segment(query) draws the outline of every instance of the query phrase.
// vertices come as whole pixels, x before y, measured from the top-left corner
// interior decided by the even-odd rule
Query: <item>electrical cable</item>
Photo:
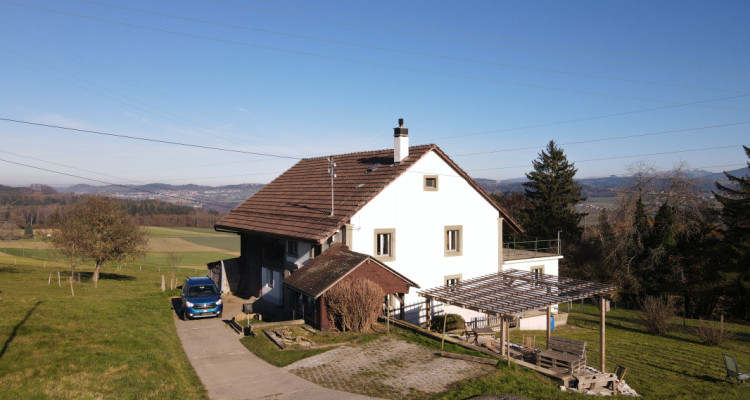
[[[750,124],[750,121],[743,121],[741,122],[729,123],[716,125],[670,130],[639,134],[635,134],[615,137],[595,139],[584,140],[564,143],[560,143],[561,146],[565,146],[582,144],[626,139],[640,137],[661,135],[669,133],[679,133],[699,130],[741,125]],[[531,146],[529,147],[525,147],[509,149],[496,150],[470,153],[465,153],[453,155],[453,157],[470,156],[506,152],[536,149],[543,146]]]
[[[674,154],[712,150],[734,148],[743,145],[734,145],[693,149],[675,151],[651,153],[633,155],[608,157],[603,158],[589,159],[570,161],[571,164],[578,163],[596,161],[605,161],[619,159],[642,157],[659,155]],[[467,172],[475,171],[496,170],[504,169],[525,168],[530,167],[526,163],[525,165],[521,165],[500,167],[486,168],[467,170]]]
[[[75,178],[94,182],[127,189],[133,191],[148,193],[156,195],[163,195],[165,194],[153,191],[105,181],[62,172],[40,167],[18,162],[16,162],[0,158],[0,162],[4,162],[33,169],[39,170]],[[219,207],[223,210],[229,206],[204,201],[200,201],[191,198],[174,195],[168,195],[167,197],[194,202],[198,202]]]
[[[10,122],[58,129],[106,136],[157,143],[175,145],[187,147],[228,152],[263,156],[286,159],[300,160],[302,158],[276,154],[255,152],[242,150],[217,147],[193,144],[141,137],[129,135],[117,134],[99,131],[68,127],[50,124],[26,121],[0,117],[0,121]]]
[[[402,54],[412,55],[491,66],[511,68],[589,78],[640,84],[724,92],[729,93],[746,93],[742,91],[717,88],[694,86],[671,83],[598,75],[567,71],[556,70],[547,68],[495,62],[417,51],[370,45],[340,40],[327,39],[313,36],[296,34],[257,28],[202,19],[178,16],[177,15],[128,7],[119,6],[88,0],[75,0],[82,3],[92,4],[104,7],[164,17],[179,20],[225,27],[280,36],[321,42],[353,47],[392,52]]]
[[[170,30],[112,20],[103,18],[88,16],[50,9],[5,1],[0,1],[0,3],[65,15],[74,17],[146,30],[193,38],[256,48],[288,54],[304,56],[378,67],[406,71],[414,72],[446,77],[463,79],[507,85],[546,90],[565,92],[593,96],[652,102],[668,104],[683,104],[670,101],[589,91],[583,90],[571,89],[527,83],[502,80],[445,72],[367,61],[295,50],[284,49],[276,47],[260,45],[252,43]],[[696,104],[701,107],[728,109],[738,111],[750,111],[749,110],[710,106]]]

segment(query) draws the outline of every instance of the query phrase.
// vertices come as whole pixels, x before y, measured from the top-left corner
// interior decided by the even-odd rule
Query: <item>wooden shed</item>
[[[403,308],[404,298],[410,287],[420,288],[417,284],[387,266],[381,262],[368,255],[351,251],[343,244],[339,243],[333,245],[285,279],[282,284],[285,289],[291,293],[292,304],[288,304],[297,316],[302,315],[307,323],[321,330],[331,330],[324,293],[335,285],[348,279],[359,278],[366,278],[379,285],[386,294],[396,295],[402,306],[398,317],[403,318],[404,312]]]

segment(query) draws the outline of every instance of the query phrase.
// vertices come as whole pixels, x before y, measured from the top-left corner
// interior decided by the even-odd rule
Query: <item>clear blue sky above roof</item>
[[[550,138],[560,142],[582,177],[627,173],[627,165],[643,160],[665,170],[684,160],[692,167],[716,170],[740,168],[746,160],[739,144],[747,144],[750,115],[750,29],[746,21],[750,6],[745,2],[524,2],[332,2],[208,0],[164,1],[28,1],[0,1],[0,117],[136,136],[299,157],[389,148],[397,118],[404,116],[413,144],[436,143],[473,177],[502,179],[521,177]],[[124,184],[148,182],[218,184],[269,181],[294,161],[128,140],[0,121],[1,159],[90,178]],[[0,184],[77,183],[82,179],[3,162]]]

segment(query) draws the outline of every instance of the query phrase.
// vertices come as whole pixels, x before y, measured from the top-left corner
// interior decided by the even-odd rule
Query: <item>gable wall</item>
[[[498,271],[498,211],[435,153],[431,151],[382,191],[352,218],[352,250],[375,256],[375,229],[395,229],[395,261],[384,261],[387,265],[418,284],[424,289],[444,285],[444,276],[462,274],[462,280]],[[461,256],[446,257],[444,253],[444,227],[454,225],[462,225]],[[424,191],[424,175],[438,175],[438,191]],[[416,295],[416,290],[411,290],[406,299],[407,304],[424,301]]]

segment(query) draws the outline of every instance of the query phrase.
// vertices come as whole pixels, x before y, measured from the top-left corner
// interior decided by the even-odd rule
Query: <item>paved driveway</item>
[[[239,342],[237,334],[222,321],[214,318],[202,320],[183,321],[177,315],[180,310],[179,298],[173,300],[175,324],[185,352],[205,387],[211,399],[298,399],[302,400],[347,399],[368,399],[368,397],[321,387],[282,369],[268,364],[250,352]],[[232,315],[225,311],[225,316]]]

